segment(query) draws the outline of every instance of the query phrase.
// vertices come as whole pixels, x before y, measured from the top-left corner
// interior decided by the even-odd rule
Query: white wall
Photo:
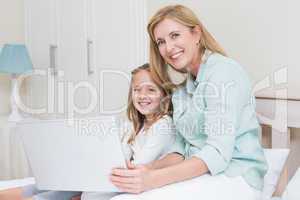
[[[23,22],[24,24],[23,11],[23,0],[0,0],[0,48],[6,43],[24,43],[24,27]],[[10,89],[10,79],[8,75],[4,74],[0,74],[0,115],[8,113],[10,105],[9,103]]]
[[[148,11],[149,17],[153,15],[156,10],[164,5],[180,3],[186,5],[194,10],[201,20],[224,48],[230,56],[239,61],[246,69],[249,73],[254,85],[269,76],[272,80],[274,72],[283,67],[288,67],[289,98],[300,98],[300,86],[298,78],[298,74],[300,74],[300,69],[298,66],[299,60],[296,61],[297,55],[290,56],[297,53],[294,42],[298,40],[299,32],[299,26],[297,26],[296,17],[300,18],[299,14],[291,15],[291,10],[296,8],[297,2],[290,0],[286,1],[260,0],[245,1],[237,0],[229,0],[225,1],[213,0],[152,0],[148,2]],[[257,95],[273,97],[278,87],[275,87],[274,90],[265,89],[260,91]]]

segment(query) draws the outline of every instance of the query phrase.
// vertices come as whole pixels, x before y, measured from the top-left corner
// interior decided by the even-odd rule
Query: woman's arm
[[[173,183],[193,178],[204,174],[208,172],[208,169],[206,165],[202,160],[198,158],[193,157],[189,159],[174,165],[173,165],[159,169],[149,169],[144,165],[136,166],[131,169],[113,169],[112,174],[110,178],[113,184],[121,190],[121,191],[131,193],[139,193]]]
[[[182,181],[196,177],[204,174],[208,172],[208,169],[205,163],[201,160],[197,158],[193,157],[180,163],[167,167],[156,170],[152,170],[153,182],[152,188],[155,188],[163,186],[169,184]]]
[[[181,154],[177,153],[172,153],[168,154],[164,157],[158,160],[156,160],[146,165],[149,169],[159,169],[164,168],[169,166],[174,165],[183,161],[184,159],[184,158]]]

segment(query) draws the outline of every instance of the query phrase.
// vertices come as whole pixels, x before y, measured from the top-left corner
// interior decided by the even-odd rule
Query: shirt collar
[[[204,67],[205,69],[206,63],[207,61],[209,56],[210,56],[212,52],[208,50],[205,50],[205,52],[202,57],[201,67],[199,67],[199,70],[197,74],[196,79],[195,79],[191,73],[188,73],[186,84],[186,87],[187,93],[192,94],[194,93],[198,85],[201,80],[201,79],[203,72]]]
[[[186,84],[186,87],[187,93],[192,94],[193,94],[196,89],[198,85],[197,77],[195,81],[194,76],[193,78],[192,74],[188,73]]]

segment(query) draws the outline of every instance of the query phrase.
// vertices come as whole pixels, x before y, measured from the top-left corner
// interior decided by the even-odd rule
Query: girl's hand
[[[153,188],[152,184],[153,182],[151,175],[151,170],[145,165],[133,165],[132,163],[128,162],[127,161],[127,165],[128,169],[122,168],[114,168],[110,177],[111,182],[121,191],[124,192],[137,194]]]

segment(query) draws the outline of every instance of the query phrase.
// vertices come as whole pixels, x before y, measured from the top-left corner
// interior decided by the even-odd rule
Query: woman
[[[176,88],[172,98],[174,108],[173,119],[178,133],[176,143],[170,150],[170,154],[163,158],[146,165],[133,166],[129,169],[112,169],[111,181],[122,191],[139,195],[125,194],[113,198],[113,200],[121,199],[148,199],[161,198],[167,196],[173,199],[199,199],[203,198],[207,200],[222,199],[258,199],[263,186],[263,178],[267,170],[266,162],[258,136],[259,125],[256,118],[250,82],[243,68],[233,60],[227,57],[224,51],[191,10],[181,5],[163,7],[153,16],[148,25],[148,32],[150,36],[150,63],[153,75],[171,87],[175,86],[170,81],[167,71],[167,65],[180,72],[187,73],[187,80],[181,85]]]

